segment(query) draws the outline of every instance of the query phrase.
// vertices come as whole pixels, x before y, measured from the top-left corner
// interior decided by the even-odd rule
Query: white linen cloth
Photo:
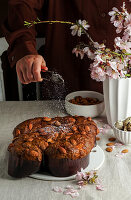
[[[63,108],[62,103],[55,101],[43,101],[39,102],[0,102],[0,200],[56,200],[54,199],[61,200],[73,199],[68,195],[64,195],[61,193],[56,193],[51,190],[55,186],[65,187],[68,185],[73,185],[76,189],[75,181],[45,181],[28,178],[16,179],[11,177],[7,175],[8,155],[7,148],[12,139],[12,132],[15,126],[19,123],[27,119],[40,116],[48,116],[52,117],[59,116],[63,116],[67,114]],[[98,171],[99,178],[102,179],[102,183],[105,189],[104,191],[97,191],[95,185],[87,185],[83,189],[79,191],[80,196],[74,199],[89,200],[131,200],[131,146],[125,146],[119,147],[113,150],[113,152],[109,153],[105,151],[106,145],[109,141],[108,140],[109,137],[114,136],[111,128],[107,133],[101,134],[100,132],[99,136],[101,139],[97,143],[103,150],[105,154],[105,161],[102,167]],[[115,156],[115,154],[125,148],[129,150],[129,152],[121,158]],[[98,126],[101,127],[104,123],[106,118],[102,117],[103,122],[99,122],[95,119],[98,123]]]

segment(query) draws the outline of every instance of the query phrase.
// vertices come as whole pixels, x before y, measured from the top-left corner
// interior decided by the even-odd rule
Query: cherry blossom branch
[[[24,26],[27,26],[29,28],[33,26],[33,25],[45,23],[51,24],[56,23],[67,24],[72,25],[76,24],[71,22],[65,21],[51,21],[53,20],[49,21],[42,21],[38,18],[36,19],[39,21],[32,21],[30,22],[24,21]]]

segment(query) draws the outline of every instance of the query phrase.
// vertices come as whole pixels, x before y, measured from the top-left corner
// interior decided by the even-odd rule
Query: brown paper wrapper
[[[8,174],[13,177],[18,178],[26,177],[26,176],[30,175],[39,171],[41,162],[37,161],[26,160],[22,158],[15,153],[13,153],[9,152],[8,170]]]
[[[74,160],[68,159],[56,159],[52,158],[47,155],[46,154],[44,160],[46,164],[46,167],[47,165],[46,171],[50,172],[53,176],[60,177],[67,177],[73,175],[77,173],[77,171],[81,171],[81,168],[85,169],[89,164],[89,153],[88,155],[82,158]]]

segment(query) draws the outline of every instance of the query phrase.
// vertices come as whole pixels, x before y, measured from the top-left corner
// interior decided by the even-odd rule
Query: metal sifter
[[[49,71],[45,71],[45,70],[41,65],[41,75],[42,79],[47,81],[51,81],[55,83],[62,84],[64,84],[64,80],[62,76],[57,73],[58,72],[51,71],[47,70]]]

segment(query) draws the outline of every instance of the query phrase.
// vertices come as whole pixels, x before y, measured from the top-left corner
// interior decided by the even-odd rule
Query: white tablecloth
[[[0,200],[56,200],[54,199],[63,200],[72,199],[72,197],[58,193],[53,192],[52,189],[55,186],[60,186],[64,188],[65,186],[70,185],[77,187],[73,181],[60,181],[62,182],[36,180],[31,178],[15,179],[10,177],[7,173],[8,155],[7,148],[9,143],[11,142],[13,129],[17,124],[26,119],[35,117],[40,116],[52,116],[50,117],[58,116],[62,116],[67,115],[61,103],[56,101],[42,101],[40,102],[0,102]],[[105,154],[105,161],[102,167],[98,171],[99,178],[101,179],[105,189],[104,191],[98,191],[94,185],[88,185],[79,191],[80,196],[75,199],[90,200],[131,200],[131,146],[124,146],[116,148],[111,153],[105,152],[106,145],[109,137],[113,136],[113,132],[111,128],[107,133],[101,134],[100,132],[99,137],[102,139],[97,143],[103,150]],[[129,152],[121,158],[115,156],[116,153],[120,151],[125,148],[128,148]],[[104,122],[98,122],[99,127],[103,125],[105,121],[105,118],[101,118]]]

